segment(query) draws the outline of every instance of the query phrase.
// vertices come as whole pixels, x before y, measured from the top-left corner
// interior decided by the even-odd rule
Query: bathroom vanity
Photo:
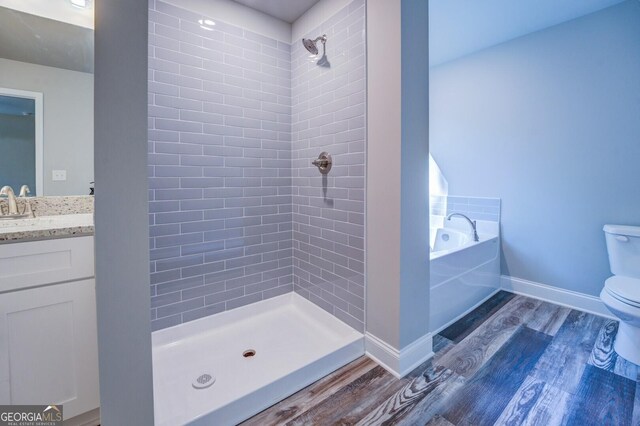
[[[62,404],[65,426],[99,424],[99,401],[94,253],[93,197],[89,195],[94,181],[94,59],[93,2],[67,2],[51,9],[48,2],[20,2],[0,8],[0,35],[7,48],[0,52],[0,126],[3,134],[0,161],[0,404]]]
[[[81,415],[83,420],[74,424],[97,424],[99,400],[96,316],[92,201],[89,197],[60,197],[57,209],[50,210],[53,196],[33,202],[43,215],[28,219],[0,220],[0,404],[63,404],[65,420]]]

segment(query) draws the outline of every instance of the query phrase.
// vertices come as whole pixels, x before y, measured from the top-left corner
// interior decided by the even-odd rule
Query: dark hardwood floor
[[[501,291],[481,306],[434,337],[434,357],[402,379],[397,379],[366,357],[360,358],[245,422],[244,426],[285,425],[504,425],[591,425],[640,426],[640,368],[617,356],[612,347],[618,327],[618,322],[533,299]]]

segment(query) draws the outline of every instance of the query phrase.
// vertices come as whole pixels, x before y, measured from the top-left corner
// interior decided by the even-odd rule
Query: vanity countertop
[[[94,231],[93,213],[83,213],[81,214],[68,214],[49,216],[42,216],[34,218],[9,220],[0,220],[0,244],[57,238],[81,236],[93,235]]]

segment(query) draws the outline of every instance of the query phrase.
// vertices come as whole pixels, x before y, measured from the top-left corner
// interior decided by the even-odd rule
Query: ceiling
[[[507,41],[540,30],[586,15],[622,2],[622,0],[464,0],[429,0],[429,20],[430,30],[429,45],[430,65],[434,66]]]
[[[35,15],[87,28],[94,29],[94,15],[93,6],[94,0],[88,0],[88,7],[84,9],[74,7],[69,0],[0,0],[0,6]]]
[[[18,116],[31,115],[35,113],[35,103],[34,99],[30,99],[10,96],[4,96],[0,95],[0,114]]]
[[[94,43],[94,35],[91,29],[33,15],[0,6],[0,58],[83,72],[93,73],[94,59],[93,47]]]
[[[305,13],[309,9],[320,0],[234,0],[234,1],[289,23],[292,23]]]

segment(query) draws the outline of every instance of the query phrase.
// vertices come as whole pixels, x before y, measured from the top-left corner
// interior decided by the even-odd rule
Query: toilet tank
[[[615,275],[626,276],[636,278],[640,278],[640,226],[609,225],[605,225],[603,229],[605,233],[610,266],[611,272]]]

